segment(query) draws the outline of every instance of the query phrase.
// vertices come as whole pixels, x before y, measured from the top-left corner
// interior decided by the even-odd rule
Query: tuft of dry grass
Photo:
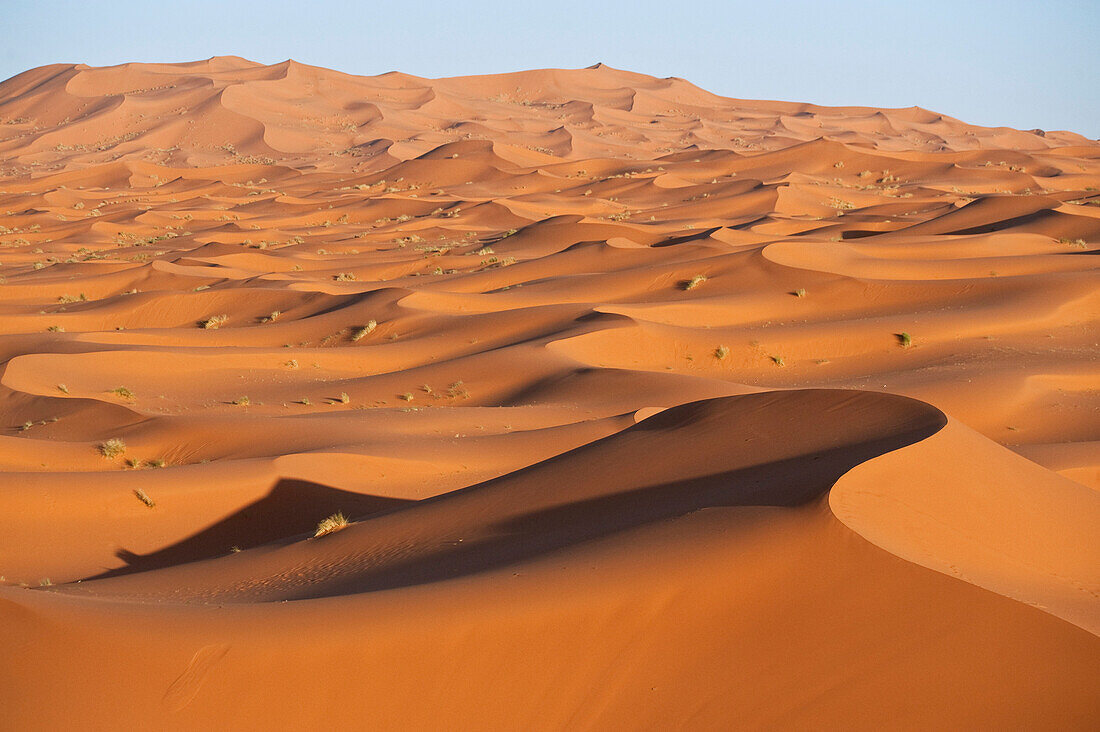
[[[401,394],[400,393],[399,398],[405,401],[410,402],[414,399],[413,395],[410,391],[405,393]]]
[[[334,281],[353,281],[357,279],[354,273],[346,272],[341,272],[333,276]]]
[[[905,348],[909,348],[912,344],[912,340],[911,335],[907,332],[896,333],[895,335],[898,340],[899,345]]]
[[[134,495],[144,504],[151,509],[156,506],[155,501],[141,488],[133,490]]]
[[[806,291],[803,287],[793,291],[791,294],[798,298],[804,298],[806,295]]]
[[[351,339],[353,342],[357,342],[375,330],[377,326],[377,322],[374,320],[370,320],[366,325],[356,328],[351,335]]]
[[[785,362],[783,356],[772,356],[770,357],[774,364],[781,367],[785,366]]]
[[[204,329],[217,329],[228,321],[228,314],[222,314],[220,315],[213,315],[199,322],[199,326]]]
[[[714,355],[719,361],[724,359],[729,355],[730,350],[726,345],[721,345],[714,350]]]
[[[349,525],[347,518],[341,512],[337,512],[319,522],[316,529],[314,537],[315,538],[341,530]]]
[[[345,392],[341,392],[339,399],[340,403],[345,404],[350,403],[350,396]]]
[[[707,281],[707,277],[702,274],[698,274],[682,284],[683,288],[686,292],[694,289],[703,283]]]
[[[121,386],[111,390],[112,393],[121,398],[131,401],[135,399],[135,395],[128,387]]]
[[[125,442],[119,438],[110,438],[96,447],[103,457],[108,459],[112,459],[121,455],[125,452],[126,448]]]
[[[242,396],[237,399],[231,403],[237,406],[251,406],[251,401],[248,396]]]

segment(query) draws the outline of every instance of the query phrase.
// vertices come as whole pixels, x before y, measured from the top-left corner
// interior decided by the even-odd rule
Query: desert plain
[[[0,728],[14,729],[1096,729],[1100,705],[1100,143],[1071,132],[980,127],[925,109],[843,108],[719,97],[678,78],[659,79],[603,66],[428,80],[398,73],[364,77],[303,65],[218,57],[194,63],[42,66],[0,84]]]

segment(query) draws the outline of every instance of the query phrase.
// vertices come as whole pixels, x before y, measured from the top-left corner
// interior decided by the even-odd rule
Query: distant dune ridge
[[[322,723],[337,729],[1094,729],[1100,719],[1100,256],[1100,143],[1070,132],[977,127],[924,109],[841,108],[718,97],[678,78],[660,79],[603,66],[433,80],[394,73],[365,78],[300,64],[218,57],[194,63],[42,66],[0,83],[0,723],[18,729],[297,729]]]

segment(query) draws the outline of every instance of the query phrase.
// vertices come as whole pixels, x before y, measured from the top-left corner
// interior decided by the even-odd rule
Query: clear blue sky
[[[890,107],[918,105],[977,124],[1069,130],[1100,138],[1100,0],[795,0],[626,2],[557,0],[521,1],[482,0],[359,2],[348,0],[219,0],[0,0],[0,79],[47,63],[68,62],[107,65],[131,61],[181,61],[233,54],[270,64],[289,59],[367,76],[395,69],[428,78],[549,67],[578,68],[598,62],[658,76],[680,76],[718,94],[737,97]]]

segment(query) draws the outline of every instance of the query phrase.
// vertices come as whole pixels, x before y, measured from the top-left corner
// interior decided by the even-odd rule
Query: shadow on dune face
[[[661,483],[531,511],[480,527],[484,538],[468,540],[397,563],[387,564],[306,596],[315,597],[382,590],[437,581],[491,569],[648,524],[683,516],[701,509],[744,506],[797,507],[811,502],[828,491],[843,474],[862,462],[919,441],[938,431],[943,425],[931,421],[923,427],[871,441],[686,480]]]
[[[352,493],[305,480],[280,479],[267,495],[184,540],[152,553],[141,555],[121,549],[115,554],[128,565],[86,579],[99,579],[158,569],[226,554],[234,547],[245,549],[313,531],[318,521],[338,511],[348,515],[360,517],[392,509],[415,501]]]
[[[258,602],[327,597],[407,587],[488,571],[709,508],[768,506],[791,508],[811,503],[828,491],[845,472],[862,462],[930,437],[947,423],[944,413],[927,404],[897,395],[845,390],[790,390],[708,399],[670,408],[622,431],[505,476],[422,501],[406,502],[356,496],[313,485],[307,490],[287,488],[269,511],[285,523],[280,528],[269,524],[253,543],[301,534],[331,507],[356,519],[384,510],[328,537],[292,542],[264,554],[245,553],[231,563],[203,562],[82,585],[83,590],[107,594],[137,592],[185,601],[190,597],[227,602]],[[133,563],[122,574],[226,552],[227,544],[242,541],[231,518],[176,546]]]
[[[857,464],[927,438],[947,424],[942,412],[926,404],[898,396],[862,392],[814,390],[757,394],[706,400],[669,409],[624,431],[512,474],[379,517],[346,531],[328,547],[345,557],[338,573],[313,577],[305,585],[275,591],[281,599],[300,599],[392,589],[486,571],[627,530],[709,508],[747,506],[797,507],[811,502],[828,491],[841,476]]]

